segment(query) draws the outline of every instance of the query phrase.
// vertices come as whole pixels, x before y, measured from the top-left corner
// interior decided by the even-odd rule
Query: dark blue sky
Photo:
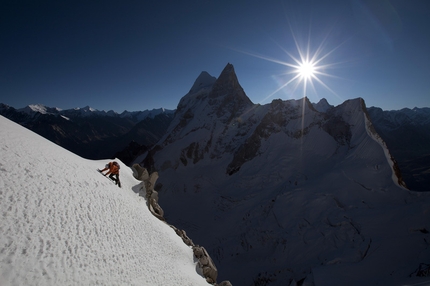
[[[66,109],[88,105],[99,110],[132,111],[163,107],[174,110],[182,96],[186,94],[201,71],[206,71],[217,78],[227,63],[233,63],[240,83],[253,102],[264,104],[276,99],[303,98],[302,84],[291,83],[281,89],[294,75],[291,68],[273,61],[296,64],[290,56],[299,58],[297,47],[312,55],[318,50],[322,75],[317,76],[328,88],[314,80],[315,91],[309,84],[305,93],[313,103],[324,97],[334,106],[350,98],[363,97],[368,106],[377,106],[386,110],[430,106],[430,0],[274,0],[256,1],[252,0],[114,1],[2,1],[0,8],[0,102],[19,108],[36,103]]]

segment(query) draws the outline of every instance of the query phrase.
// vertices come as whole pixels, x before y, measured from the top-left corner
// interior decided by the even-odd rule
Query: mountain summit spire
[[[210,98],[214,98],[216,97],[225,95],[232,92],[237,93],[241,93],[240,95],[241,97],[246,96],[243,91],[243,90],[238,81],[234,68],[232,64],[228,63],[225,67],[216,81],[213,87],[213,89],[210,95]]]
[[[232,64],[228,63],[221,73],[219,77],[213,85],[212,90],[209,94],[209,105],[216,106],[216,113],[219,118],[228,112],[232,116],[249,108],[254,105],[251,101],[247,96],[239,83]]]

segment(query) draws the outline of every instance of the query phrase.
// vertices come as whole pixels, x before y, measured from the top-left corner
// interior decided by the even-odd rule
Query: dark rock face
[[[350,141],[352,136],[351,132],[350,127],[341,117],[331,116],[327,116],[327,120],[321,125],[322,129],[332,136],[340,145],[350,145]]]
[[[224,118],[221,120],[225,123],[230,122],[233,118],[237,117],[247,109],[253,106],[253,104],[244,92],[238,81],[236,74],[235,74],[233,65],[229,64],[228,63],[217,80],[214,84],[211,91],[208,96],[209,99],[208,104],[214,107],[214,112],[218,118]]]

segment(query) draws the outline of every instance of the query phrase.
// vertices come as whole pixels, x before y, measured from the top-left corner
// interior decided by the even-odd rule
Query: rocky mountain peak
[[[245,93],[238,80],[232,64],[228,63],[221,73],[219,77],[214,84],[210,93],[209,94],[209,105],[215,107],[215,114],[219,117],[228,116],[228,120],[230,120],[238,114],[253,106],[253,104],[250,100]]]
[[[216,81],[213,87],[213,89],[210,95],[211,98],[215,98],[221,96],[223,96],[233,91],[236,92],[243,92],[243,90],[238,81],[234,68],[232,64],[228,63],[221,73],[217,80]]]

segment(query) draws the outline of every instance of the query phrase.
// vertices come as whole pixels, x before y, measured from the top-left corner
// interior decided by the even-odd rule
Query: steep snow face
[[[364,285],[410,283],[416,279],[410,276],[430,253],[426,241],[430,241],[428,220],[426,214],[430,209],[429,195],[408,192],[393,179],[393,169],[380,142],[370,133],[363,99],[350,100],[325,112],[317,111],[307,98],[287,101],[275,100],[270,104],[262,106],[250,104],[243,95],[229,64],[210,91],[197,93],[183,101],[167,134],[147,158],[146,163],[152,163],[160,175],[159,182],[160,198],[168,221],[185,229],[194,241],[205,246],[217,265],[221,280],[228,278],[233,284],[248,285],[285,285],[304,279],[311,285]]]
[[[108,160],[94,161],[86,160],[71,153],[16,124],[0,116],[0,154],[2,159],[0,165],[0,282],[1,286],[16,285],[208,285],[203,277],[197,273],[192,251],[175,233],[174,230],[151,215],[147,209],[145,200],[134,192],[140,188],[139,182],[132,177],[132,170],[121,163],[121,171],[122,189],[118,188],[108,179],[100,175],[96,170],[106,164]]]

